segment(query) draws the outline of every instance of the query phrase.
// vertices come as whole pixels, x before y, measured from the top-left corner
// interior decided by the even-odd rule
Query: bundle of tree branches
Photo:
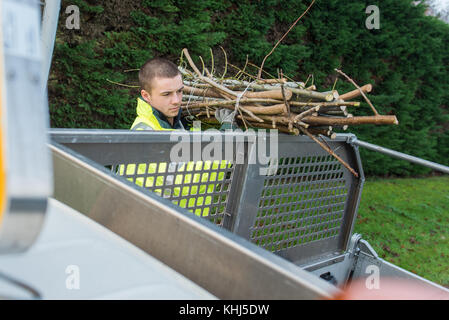
[[[250,128],[276,129],[281,132],[298,135],[302,133],[307,135],[338,159],[337,155],[317,138],[321,135],[334,139],[336,135],[333,130],[338,129],[347,130],[348,126],[355,125],[375,124],[380,125],[397,125],[398,121],[395,115],[380,115],[366,96],[372,89],[371,85],[358,86],[355,82],[340,70],[335,70],[356,86],[354,90],[341,95],[335,90],[328,92],[319,92],[314,85],[307,87],[304,83],[287,80],[281,72],[277,78],[263,79],[249,75],[249,79],[245,80],[234,78],[214,77],[203,64],[203,73],[199,70],[191,58],[187,49],[183,49],[183,55],[193,71],[184,68],[180,68],[184,76],[183,102],[182,106],[184,115],[192,117],[205,123],[212,124],[218,123],[214,116],[217,109],[224,108],[236,111],[236,119],[241,127]],[[360,102],[351,100],[362,95],[373,111],[374,116],[353,116],[350,112],[350,108],[361,106]],[[339,159],[353,174],[358,175],[345,163]]]
[[[394,115],[380,115],[366,97],[365,93],[370,92],[372,88],[370,84],[359,87],[341,71],[337,70],[356,86],[355,90],[341,95],[335,90],[328,92],[319,92],[314,85],[305,88],[304,83],[289,81],[285,78],[262,79],[244,80],[217,78],[212,76],[206,67],[201,73],[189,55],[188,50],[184,48],[183,53],[193,71],[183,68],[184,80],[183,113],[210,124],[217,123],[214,116],[216,109],[225,108],[236,111],[236,118],[242,127],[277,129],[281,132],[295,134],[306,133],[303,129],[312,134],[316,135],[320,134],[331,138],[335,137],[334,129],[339,128],[345,130],[351,125],[377,124],[388,125],[395,125],[399,123]],[[359,101],[349,101],[361,95],[365,97],[374,112],[374,116],[352,116],[350,108],[361,106]]]

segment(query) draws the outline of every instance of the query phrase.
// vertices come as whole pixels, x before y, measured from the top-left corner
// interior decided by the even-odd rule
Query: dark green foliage
[[[50,101],[57,101],[57,107],[52,102],[51,109],[51,119],[53,127],[74,127],[95,128],[127,128],[127,123],[133,119],[134,112],[125,106],[134,100],[128,91],[107,82],[109,78],[119,81],[123,81],[125,77],[120,73],[114,71],[107,67],[108,63],[95,52],[95,41],[87,41],[72,48],[67,44],[57,44],[55,48],[60,58],[52,64],[58,71],[58,75],[53,74],[49,82],[49,91]]]
[[[135,115],[135,100],[139,89],[117,85],[110,81],[137,86],[137,70],[148,58],[161,55],[178,63],[182,48],[187,47],[195,60],[200,54],[209,65],[213,49],[217,73],[224,62],[220,45],[227,51],[229,63],[242,67],[247,60],[258,65],[297,18],[305,11],[311,1],[261,0],[203,0],[113,0],[102,3],[88,0],[63,1],[49,87],[52,127],[117,128],[129,128]],[[280,70],[295,80],[305,81],[311,73],[319,91],[331,90],[338,75],[333,69],[340,68],[360,85],[371,83],[375,90],[368,96],[381,114],[396,114],[400,122],[400,126],[363,126],[350,128],[361,139],[430,160],[449,165],[449,26],[435,18],[424,15],[425,7],[412,5],[412,0],[385,0],[376,4],[380,10],[380,30],[368,30],[365,26],[367,4],[363,1],[318,0],[315,4],[265,62],[264,70],[274,75]],[[365,173],[380,175],[404,175],[429,173],[427,169],[361,149]],[[78,5],[81,13],[81,30],[66,30],[64,8],[72,4]],[[354,86],[339,76],[335,87],[340,93],[352,90]],[[354,115],[372,115],[370,108],[363,102],[360,108],[353,111]],[[228,76],[236,74],[237,70],[228,67]],[[254,68],[248,67],[254,75],[258,71]]]

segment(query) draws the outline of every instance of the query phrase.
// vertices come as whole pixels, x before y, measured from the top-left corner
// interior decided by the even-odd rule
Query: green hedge
[[[192,0],[112,0],[99,6],[96,1],[72,0],[63,1],[49,84],[51,127],[90,128],[129,128],[135,115],[135,99],[138,94],[138,89],[115,84],[137,85],[137,70],[149,57],[162,56],[178,62],[182,48],[187,47],[194,57],[201,55],[209,66],[213,55],[217,73],[223,72],[224,58],[220,46],[226,50],[229,62],[242,68],[247,60],[259,66],[264,57],[300,14],[308,7],[309,1],[271,0],[248,1]],[[400,126],[364,126],[350,128],[361,139],[387,147],[449,165],[449,117],[447,113],[449,97],[449,26],[433,17],[424,16],[425,7],[412,5],[412,0],[385,0],[377,4],[380,10],[380,30],[368,30],[365,26],[367,4],[363,1],[320,0],[316,2],[310,11],[289,34],[266,62],[264,70],[275,75],[280,68],[289,77],[304,82],[311,73],[319,91],[331,90],[337,76],[333,68],[340,68],[360,84],[372,83],[374,88],[370,98],[381,114],[396,114],[400,122]],[[379,175],[406,175],[426,174],[429,170],[371,152],[362,150],[365,173]],[[73,4],[78,5],[81,13],[81,30],[65,29],[65,7]],[[340,92],[352,90],[352,85],[340,77],[335,88]],[[362,103],[361,107],[353,111],[355,115],[371,114],[367,103]],[[238,71],[229,66],[228,76]]]

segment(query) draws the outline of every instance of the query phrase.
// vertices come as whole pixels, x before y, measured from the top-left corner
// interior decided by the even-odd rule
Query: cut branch
[[[311,125],[360,125],[365,124],[388,125],[397,125],[398,123],[396,116],[382,115],[376,116],[364,116],[344,118],[328,117],[306,117],[301,120]]]
[[[310,133],[309,133],[307,129],[301,128],[299,128],[299,129],[313,140],[318,144],[319,144],[321,148],[322,148],[335,158],[344,166],[356,177],[358,178],[359,176],[357,172],[352,168],[330,148],[320,141],[314,136]]]
[[[362,90],[364,93],[368,93],[372,91],[372,85],[370,84],[368,84],[363,86],[359,89],[361,90],[357,89],[346,93],[340,96],[339,98],[343,100],[350,100],[360,96]]]
[[[318,105],[324,108],[330,107],[347,106],[357,107],[360,106],[360,102],[312,102],[303,102],[291,101],[289,102],[291,106],[305,106],[303,107],[310,106],[318,106]]]
[[[261,79],[261,75],[263,68],[265,62],[268,57],[273,53],[276,48],[287,35],[293,28],[297,23],[309,10],[313,5],[315,1],[316,0],[313,0],[309,6],[306,10],[292,25],[289,29],[281,38],[275,45],[272,49],[264,58],[258,73],[257,79]]]
[[[276,104],[278,105],[268,106],[245,106],[245,109],[254,113],[255,114],[275,115],[278,114],[287,114],[288,112],[286,108],[285,104]]]
[[[294,121],[296,122],[299,121],[305,117],[310,115],[314,113],[319,111],[320,110],[320,106],[317,106],[301,113],[294,117]]]
[[[356,87],[364,98],[371,108],[375,115],[379,115],[377,111],[374,106],[373,106],[371,102],[366,96],[362,89],[348,76],[343,72],[341,70],[335,69],[337,72],[341,74]]]
[[[191,109],[217,106],[235,105],[237,102],[237,100],[211,100],[213,101],[209,101],[198,103],[193,103],[188,105],[188,108]],[[272,99],[268,99],[248,98],[250,99],[245,98],[245,99],[240,99],[239,104],[258,103],[260,103],[280,104],[281,101],[276,100]],[[182,108],[186,108],[187,104],[186,102],[183,102]]]
[[[291,91],[299,96],[304,98],[315,99],[325,101],[332,101],[334,98],[333,93],[323,93],[304,89],[294,88],[290,88]]]

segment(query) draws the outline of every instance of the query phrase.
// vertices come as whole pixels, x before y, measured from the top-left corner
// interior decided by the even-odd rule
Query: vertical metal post
[[[3,49],[3,53],[0,57],[0,61],[4,66],[0,75],[2,85],[1,106],[2,110],[1,127],[4,145],[3,152],[3,160],[6,170],[6,180],[4,184],[5,201],[0,224],[0,253],[19,252],[28,248],[34,241],[40,232],[46,211],[48,197],[53,193],[52,165],[49,150],[47,146],[47,132],[49,124],[48,104],[43,90],[41,38],[40,40],[40,9],[38,3],[34,0],[0,0],[0,19],[2,39],[0,45]]]
[[[55,41],[59,15],[61,4],[61,0],[45,0],[45,3],[42,20],[42,30],[41,34],[42,52],[43,57],[42,61],[43,73],[43,78],[44,89],[46,88],[46,84],[48,79],[51,66],[53,52]]]

